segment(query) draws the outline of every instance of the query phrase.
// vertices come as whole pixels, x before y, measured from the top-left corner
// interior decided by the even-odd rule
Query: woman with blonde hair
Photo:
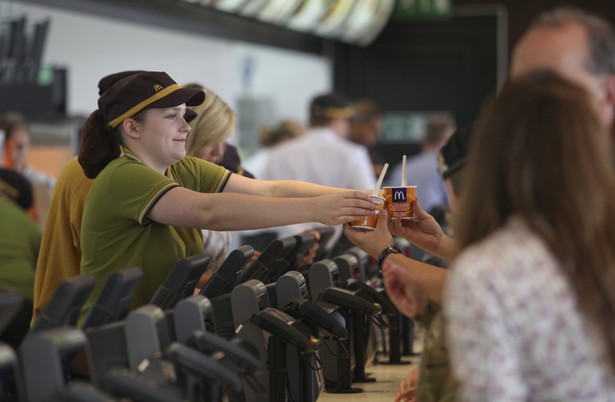
[[[215,93],[199,84],[191,83],[183,86],[187,88],[201,90],[205,92],[205,101],[201,104],[189,108],[195,115],[190,122],[191,130],[186,142],[186,156],[193,156],[216,164],[221,165],[225,154],[227,140],[231,137],[235,130],[236,116],[230,107]],[[230,251],[231,241],[231,234],[226,231],[214,231],[202,229],[204,252],[210,256],[211,260],[208,272],[204,276],[198,286],[202,286],[209,276],[220,267]],[[240,170],[233,173],[243,174]]]
[[[192,130],[186,141],[186,151],[188,156],[192,156],[209,161],[217,164],[224,154],[224,145],[234,132],[236,123],[236,115],[224,100],[223,100],[214,92],[196,83],[185,84],[183,88],[195,89],[204,91],[205,95],[205,101],[201,104],[189,108],[197,114],[190,123]]]

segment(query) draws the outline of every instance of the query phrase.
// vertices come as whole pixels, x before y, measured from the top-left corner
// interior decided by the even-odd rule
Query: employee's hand
[[[388,228],[394,234],[404,238],[418,247],[432,254],[437,255],[442,240],[445,236],[440,226],[434,218],[420,207],[418,201],[414,201],[412,205],[416,219],[403,221],[398,219],[394,221],[389,221]]]
[[[375,206],[369,198],[369,195],[361,191],[355,190],[338,192],[311,198],[313,204],[315,220],[326,225],[337,225],[347,223],[369,214],[374,214],[376,210]]]

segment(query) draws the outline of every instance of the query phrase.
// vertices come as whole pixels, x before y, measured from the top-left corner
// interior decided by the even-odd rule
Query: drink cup
[[[361,217],[361,218],[356,220],[351,223],[351,227],[356,230],[365,231],[374,231],[377,225],[378,215],[374,214]],[[385,198],[378,196],[370,195],[369,197],[374,204],[377,210],[379,211],[383,209],[385,204]]]
[[[417,186],[388,186],[383,188],[386,201],[386,206],[389,217],[393,220],[399,219],[404,220],[410,220],[415,218],[412,204],[417,198]]]

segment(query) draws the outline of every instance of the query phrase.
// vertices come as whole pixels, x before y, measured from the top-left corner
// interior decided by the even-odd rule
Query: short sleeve
[[[223,167],[201,159],[192,157],[186,157],[171,167],[171,177],[175,180],[183,187],[196,191],[207,193],[214,193],[221,192],[224,188],[230,176],[231,172]]]
[[[162,195],[172,188],[180,185],[170,178],[161,174],[139,162],[120,158],[121,160],[113,161],[97,178],[91,192],[96,195],[97,205],[89,204],[91,208],[112,208],[111,214],[121,219],[126,219],[136,221],[142,225],[146,225],[150,222],[145,218],[149,212]]]

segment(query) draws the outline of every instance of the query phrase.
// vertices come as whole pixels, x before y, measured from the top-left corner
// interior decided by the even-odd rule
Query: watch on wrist
[[[401,252],[397,247],[393,245],[390,245],[382,251],[379,255],[378,260],[378,269],[381,270],[382,266],[382,265],[387,257],[391,254],[401,254]]]

